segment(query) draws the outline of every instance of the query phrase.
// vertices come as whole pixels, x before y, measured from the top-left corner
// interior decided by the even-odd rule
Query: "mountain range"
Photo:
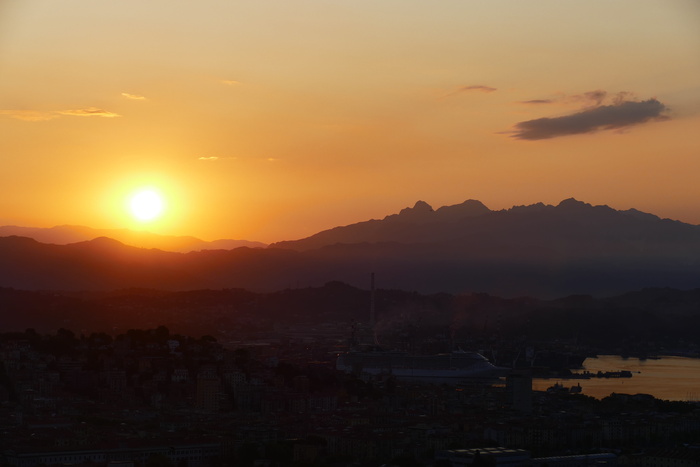
[[[0,226],[0,237],[13,236],[29,237],[43,243],[57,244],[62,245],[86,241],[101,237],[109,237],[125,244],[142,248],[156,248],[168,251],[185,252],[204,250],[211,250],[232,249],[240,247],[267,247],[265,243],[243,240],[222,239],[213,241],[206,241],[190,236],[174,236],[160,235],[144,231],[137,231],[126,229],[96,229],[84,226],[62,225],[49,228],[40,228],[13,226]]]
[[[132,287],[144,287],[172,290],[240,287],[259,292],[320,285],[334,279],[360,287],[368,287],[370,273],[375,272],[379,287],[425,292],[486,292],[504,296],[556,297],[576,293],[607,295],[648,287],[696,288],[700,283],[700,227],[633,210],[618,211],[607,206],[595,206],[570,198],[554,206],[540,203],[493,212],[475,199],[435,210],[423,201],[383,219],[367,221],[323,231],[304,239],[275,243],[266,248],[241,248],[182,253],[133,247],[105,237],[65,245],[47,244],[26,237],[12,236],[0,238],[0,286],[38,290],[109,290]]]

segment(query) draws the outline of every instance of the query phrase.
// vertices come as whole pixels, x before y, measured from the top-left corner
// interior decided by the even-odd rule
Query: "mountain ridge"
[[[167,251],[184,252],[204,250],[233,249],[240,247],[261,248],[268,247],[266,243],[244,240],[222,239],[211,241],[207,241],[191,236],[182,236],[162,235],[144,231],[138,231],[127,229],[97,229],[85,226],[73,225],[61,225],[48,228],[28,227],[6,225],[0,227],[0,237],[15,236],[29,237],[44,243],[63,245],[91,240],[100,237],[107,237],[115,239],[125,244],[143,248],[155,248]]]
[[[435,210],[422,200],[396,214],[331,229],[301,240],[273,244],[266,248],[243,247],[226,250],[205,250],[182,253],[128,246],[118,241],[101,238],[65,245],[46,244],[20,237],[0,237],[0,286],[34,290],[109,290],[140,287],[169,290],[240,288],[263,292],[322,284],[335,280],[362,287],[374,271],[384,287],[428,293],[484,292],[507,297],[525,296],[552,297],[574,294],[609,295],[646,287],[694,288],[700,284],[700,227],[632,210],[618,211],[607,206],[594,206],[571,198],[553,206],[540,203],[493,212],[476,200]]]
[[[271,243],[270,247],[294,249],[304,251],[338,243],[353,243],[395,241],[413,242],[418,241],[449,241],[459,236],[458,229],[477,229],[481,226],[496,223],[505,216],[535,215],[555,214],[563,221],[594,222],[598,224],[609,222],[617,215],[640,221],[661,221],[660,217],[633,209],[624,211],[618,211],[606,205],[594,206],[571,197],[562,201],[556,206],[537,203],[532,205],[514,206],[508,209],[492,211],[479,201],[471,199],[457,205],[445,206],[435,210],[425,201],[417,201],[413,207],[404,208],[397,214],[389,215],[380,220],[374,219],[328,229],[302,239]],[[580,219],[583,214],[586,218]]]

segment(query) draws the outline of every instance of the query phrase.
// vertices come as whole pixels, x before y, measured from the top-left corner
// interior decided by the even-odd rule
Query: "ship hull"
[[[336,365],[337,369],[349,374],[361,374],[373,376],[387,377],[392,376],[398,379],[414,381],[439,382],[467,382],[492,380],[504,375],[507,370],[493,365],[482,355],[472,352],[457,352],[450,354],[444,354],[425,356],[412,355],[398,352],[351,352],[339,355]]]

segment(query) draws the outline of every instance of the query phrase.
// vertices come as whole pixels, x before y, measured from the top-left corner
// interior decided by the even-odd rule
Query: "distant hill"
[[[263,243],[244,240],[238,240],[224,239],[212,241],[206,241],[190,236],[175,236],[159,235],[144,231],[137,231],[126,229],[98,229],[82,226],[63,225],[50,228],[38,228],[14,226],[0,226],[0,237],[17,236],[32,238],[43,243],[63,245],[91,240],[100,237],[109,237],[128,245],[144,248],[156,248],[167,251],[184,252],[204,250],[228,250],[241,247],[262,248],[268,246]]]
[[[64,245],[50,245],[19,237],[0,237],[0,286],[24,289],[103,290],[133,287],[145,287],[168,290],[237,287],[266,292],[288,288],[315,286],[334,280],[361,287],[366,286],[371,272],[375,272],[380,287],[424,292],[485,292],[505,297],[526,296],[549,298],[574,294],[610,295],[648,287],[697,288],[700,284],[700,227],[666,219],[634,210],[618,211],[607,206],[594,206],[569,198],[556,206],[540,204],[493,211],[474,200],[434,210],[424,201],[381,220],[372,220],[321,232],[305,239],[276,243],[267,248],[246,248],[178,253],[132,247],[104,238]]]
[[[524,347],[555,339],[564,350],[571,343],[615,354],[650,355],[677,350],[698,350],[700,343],[700,290],[646,289],[606,298],[577,295],[549,301],[530,298],[506,299],[487,294],[428,294],[379,288],[375,291],[376,330],[381,342],[391,348],[413,343],[464,342],[467,346],[484,345],[486,349],[494,345],[494,335],[499,338],[501,364],[510,365],[516,357],[525,357]],[[323,334],[330,329],[337,329],[339,338],[350,338],[353,324],[369,320],[370,291],[334,281],[319,287],[287,289],[269,293],[256,293],[240,289],[200,290],[167,292],[145,289],[128,289],[105,292],[61,292],[22,291],[0,287],[0,332],[24,332],[29,327],[43,334],[65,328],[88,336],[91,332],[124,333],[128,329],[153,329],[164,324],[173,332],[195,336],[211,334],[224,342],[259,335],[261,329],[283,331],[288,327],[305,330],[309,334]],[[439,347],[424,347],[436,351]]]
[[[277,282],[275,268],[284,267],[285,257],[296,256],[293,252],[282,250],[252,249],[243,247],[232,250],[204,250],[196,252],[178,253],[154,249],[136,248],[106,237],[65,245],[44,244],[25,237],[0,237],[0,286],[29,290],[112,290],[126,288],[151,288],[165,290],[182,290],[206,288],[227,288],[237,283],[252,289],[282,288],[289,285],[286,281]],[[274,260],[273,271],[268,268],[270,261],[269,256]],[[260,277],[265,277],[261,285]]]

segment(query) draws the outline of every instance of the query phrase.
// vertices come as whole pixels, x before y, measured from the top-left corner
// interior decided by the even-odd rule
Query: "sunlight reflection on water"
[[[609,378],[573,379],[569,380],[533,378],[533,390],[545,390],[558,381],[568,387],[580,383],[583,389],[582,393],[600,399],[613,393],[638,394],[636,393],[650,394],[659,399],[674,400],[700,400],[700,359],[681,357],[663,357],[656,359],[641,360],[634,358],[625,359],[619,356],[603,355],[594,358],[588,358],[584,363],[584,369],[592,373],[627,370],[633,373],[632,378]],[[573,370],[580,373],[585,370]]]

